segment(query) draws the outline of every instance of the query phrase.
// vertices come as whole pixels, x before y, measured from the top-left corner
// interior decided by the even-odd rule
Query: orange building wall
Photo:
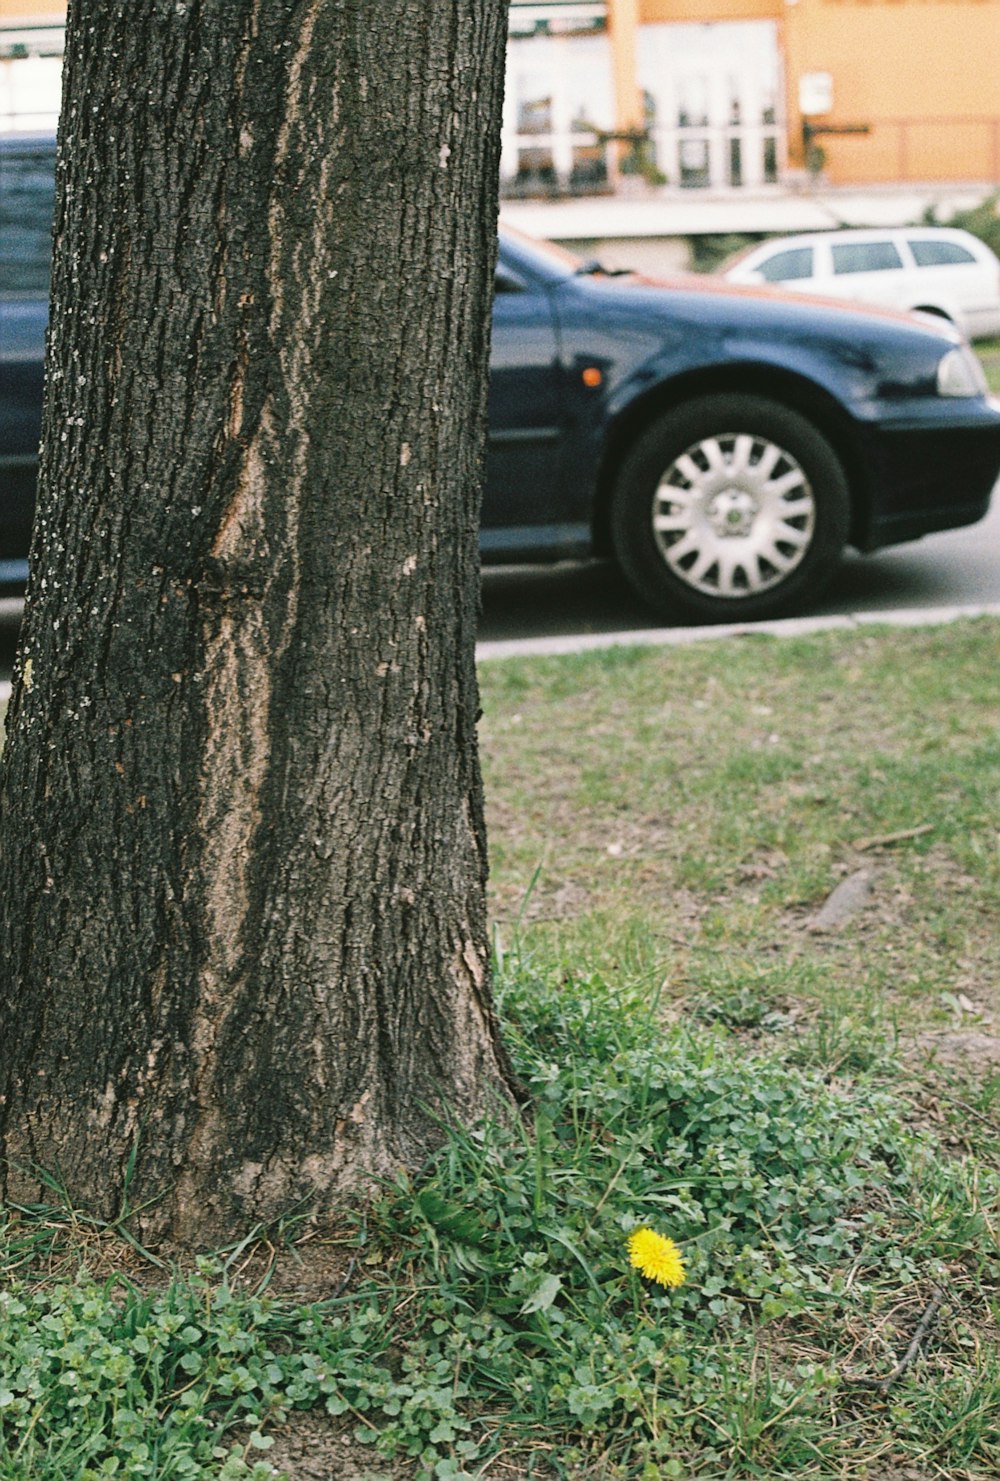
[[[786,9],[783,28],[788,98],[788,136],[793,151],[800,137],[797,78],[803,73],[820,70],[833,76],[834,105],[830,114],[813,123],[869,124],[869,136],[820,135],[817,140],[827,155],[827,176],[839,183],[945,179],[1000,180],[1000,0],[801,0]]]
[[[45,23],[58,24],[64,20],[66,8],[65,4],[60,5],[56,0],[0,0],[0,23],[5,25],[22,22],[29,24]]]
[[[787,0],[639,0],[641,20],[645,23],[733,21],[737,20],[774,19],[783,14]],[[614,10],[616,0],[608,0],[610,13]]]
[[[826,175],[836,183],[884,182],[939,179],[1000,180],[1000,0],[639,0],[641,21],[648,23],[770,19],[778,21],[786,79],[786,110],[790,163],[803,164],[797,82],[803,72],[830,72],[834,86],[834,109],[813,123],[868,124],[870,133],[856,136],[819,135],[816,140],[826,154]]]
[[[611,40],[617,128],[626,130],[640,127],[642,122],[641,98],[637,78],[637,59],[639,16],[639,0],[615,0],[615,4],[609,8],[609,27]]]

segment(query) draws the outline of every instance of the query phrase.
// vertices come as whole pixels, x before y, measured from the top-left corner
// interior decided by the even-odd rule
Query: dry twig
[[[880,1379],[860,1378],[850,1378],[846,1381],[854,1387],[875,1390],[884,1394],[905,1374],[917,1356],[937,1317],[944,1300],[944,1293],[939,1287],[935,1287],[930,1300],[921,1317],[912,1340],[903,1356],[889,1374]]]
[[[924,835],[934,830],[934,824],[924,824],[882,835],[877,835],[860,839],[853,842],[853,848],[857,851],[861,851],[888,846]]]

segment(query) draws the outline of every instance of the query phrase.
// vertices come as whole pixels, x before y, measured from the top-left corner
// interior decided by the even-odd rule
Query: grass
[[[490,810],[498,994],[510,1049],[535,1102],[531,1122],[450,1131],[435,1162],[337,1230],[303,1222],[180,1272],[152,1267],[118,1232],[76,1220],[53,1187],[49,1206],[8,1211],[0,1236],[0,1481],[76,1481],[346,1477],[634,1478],[983,1481],[1000,1467],[1000,1324],[996,1256],[1000,1087],[997,917],[1000,892],[1000,747],[996,687],[1000,623],[986,620],[920,630],[822,634],[781,642],[764,636],[484,666],[482,743]],[[675,1240],[688,1269],[684,1286],[664,1290],[629,1267],[626,1239],[641,1224]],[[824,901],[864,870],[866,888],[839,922],[815,930]]]
[[[987,1010],[1000,971],[1000,950],[993,927],[1000,895],[995,828],[1000,775],[995,678],[997,626],[989,621],[908,633],[827,634],[787,641],[758,636],[666,650],[621,650],[533,664],[510,662],[485,671],[484,756],[492,825],[493,909],[502,934],[517,919],[530,924],[533,953],[549,967],[568,960],[664,986],[667,1001],[700,1011],[735,994],[757,999],[761,1012],[797,1012],[799,1029],[851,1019],[866,1040],[911,1041]],[[871,877],[872,902],[848,930],[820,935],[809,929],[823,902],[843,879],[864,871]],[[880,847],[876,840],[913,829],[927,830]]]
[[[1000,339],[979,342],[974,346],[982,363],[990,389],[994,392],[1000,392]]]

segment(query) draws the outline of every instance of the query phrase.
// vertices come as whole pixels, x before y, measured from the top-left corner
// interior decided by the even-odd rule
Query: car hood
[[[753,327],[758,331],[786,329],[798,335],[808,323],[839,339],[884,331],[908,333],[953,344],[962,344],[962,336],[952,325],[889,308],[785,290],[767,285],[744,285],[692,273],[655,277],[639,273],[605,275],[594,273],[563,280],[595,302],[599,299],[607,308],[643,314],[665,312],[675,319],[678,315],[718,327]]]

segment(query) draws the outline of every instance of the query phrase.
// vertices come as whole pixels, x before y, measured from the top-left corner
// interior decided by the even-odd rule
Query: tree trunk
[[[489,0],[71,0],[59,159],[52,319],[41,476],[29,591],[0,794],[0,1122],[8,1198],[37,1198],[40,1170],[62,1180],[70,1199],[106,1219],[140,1205],[142,1233],[192,1245],[221,1239],[303,1203],[328,1208],[429,1151],[442,1113],[468,1121],[510,1106],[510,1080],[490,1001],[484,900],[486,855],[476,735],[477,516],[483,447],[506,3]]]

